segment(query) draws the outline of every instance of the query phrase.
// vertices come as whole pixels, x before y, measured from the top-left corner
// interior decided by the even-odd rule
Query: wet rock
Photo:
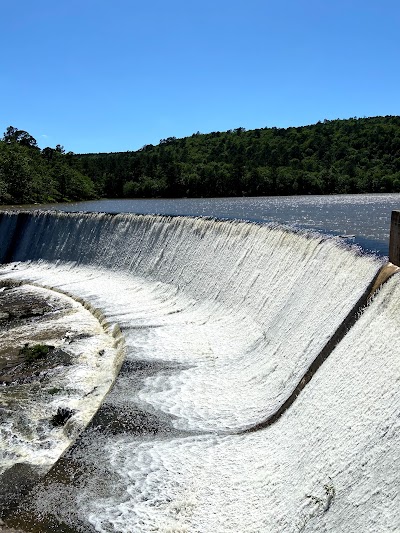
[[[51,365],[54,366],[58,365],[57,366],[61,365],[64,366],[68,366],[73,364],[73,358],[71,354],[65,351],[60,348],[57,349],[55,349],[52,355],[51,361]]]
[[[31,383],[33,381],[38,381],[43,382],[49,372],[56,367],[61,366],[68,366],[73,364],[73,356],[60,348],[55,348],[52,346],[47,346],[47,350],[41,355],[39,352],[39,357],[26,357],[22,350],[15,360],[7,364],[2,368],[0,368],[0,384],[8,385],[12,383],[19,384]]]
[[[91,424],[92,429],[103,428],[104,431],[115,435],[123,433],[128,433],[136,435],[150,434],[154,435],[166,431],[166,425],[161,421],[157,415],[146,412],[135,406],[125,407],[120,405],[117,407],[110,405],[103,405],[102,409],[97,412]]]
[[[4,472],[0,477],[0,517],[3,518],[6,510],[8,511],[16,507],[19,503],[22,497],[30,491],[34,487],[41,477],[41,473],[34,466],[27,463],[17,463]]]

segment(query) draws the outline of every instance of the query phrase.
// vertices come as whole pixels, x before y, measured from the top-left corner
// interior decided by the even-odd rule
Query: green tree
[[[20,130],[12,126],[9,126],[3,136],[3,141],[9,144],[14,142],[26,147],[33,148],[38,148],[36,139],[27,132],[23,130]]]

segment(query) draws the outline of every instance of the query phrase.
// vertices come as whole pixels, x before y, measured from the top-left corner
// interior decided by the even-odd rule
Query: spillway
[[[124,340],[125,358],[117,379],[92,422],[36,488],[7,518],[7,523],[32,531],[139,532],[156,531],[197,532],[396,531],[400,520],[397,490],[399,449],[399,291],[396,275],[383,287],[339,344],[331,341],[353,313],[359,313],[383,261],[327,237],[278,226],[177,217],[38,212],[0,215],[0,279],[23,281],[62,293],[100,311],[110,327],[120,327]],[[329,356],[299,395],[294,394],[306,373],[331,342]]]

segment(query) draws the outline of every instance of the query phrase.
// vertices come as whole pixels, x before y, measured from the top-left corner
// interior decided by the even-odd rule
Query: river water
[[[400,209],[400,194],[329,195],[321,196],[314,195],[296,196],[219,198],[177,199],[124,199],[104,200],[40,206],[30,206],[30,209],[57,209],[65,211],[113,212],[128,213],[198,216],[248,220],[260,222],[275,222],[292,225],[296,227],[320,231],[337,235],[352,235],[351,240],[366,250],[375,252],[379,255],[387,255],[391,210]]]

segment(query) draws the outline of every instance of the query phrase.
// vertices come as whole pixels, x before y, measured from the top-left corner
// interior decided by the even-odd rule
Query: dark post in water
[[[396,266],[400,266],[400,211],[392,211],[391,220],[390,236],[389,247],[389,261],[396,265]]]

